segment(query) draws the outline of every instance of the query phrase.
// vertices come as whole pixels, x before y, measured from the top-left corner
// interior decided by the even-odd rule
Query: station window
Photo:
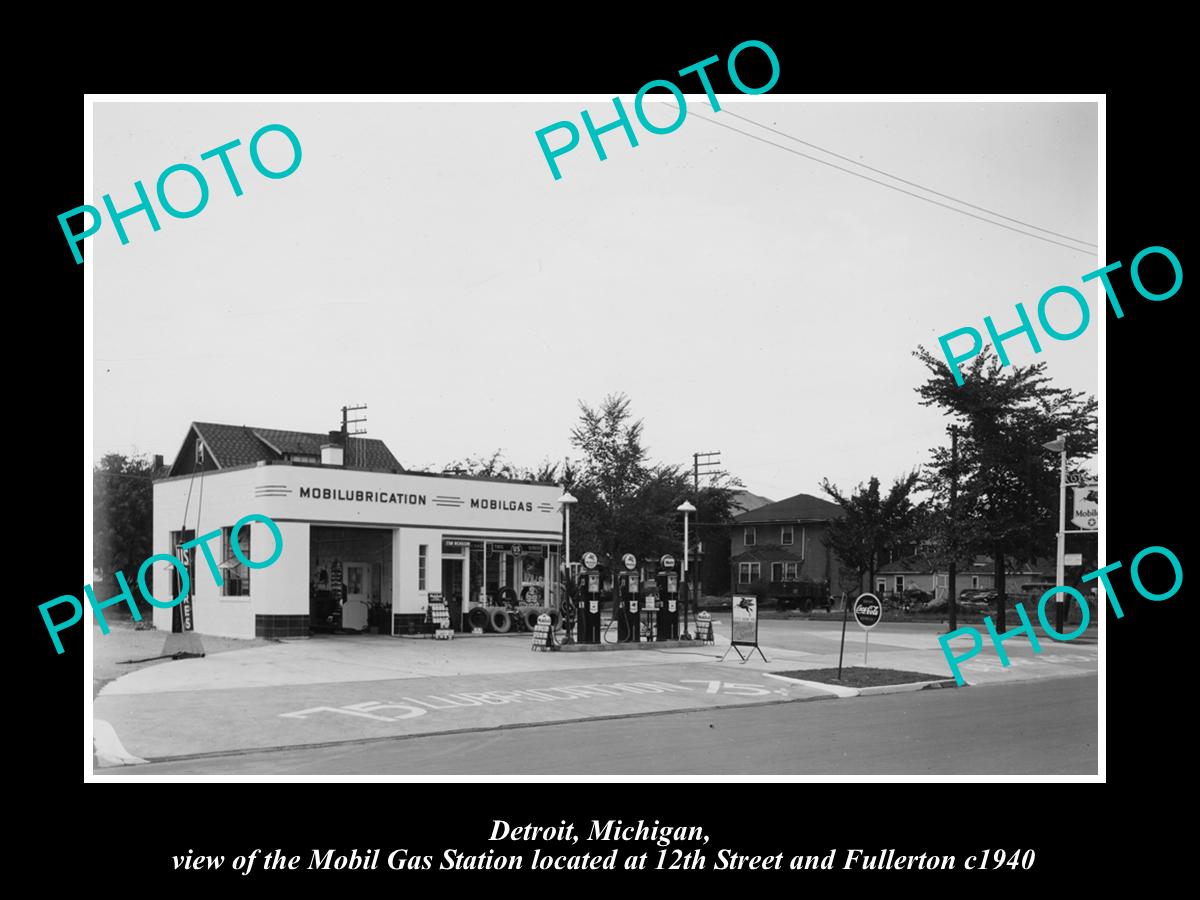
[[[756,529],[753,527],[748,527],[744,529],[744,546],[752,546],[756,544]]]
[[[898,574],[895,578],[895,591],[899,593],[903,592],[904,588],[904,576]]]
[[[794,533],[792,525],[781,526],[781,544],[786,545],[792,545],[794,542]]]
[[[418,549],[418,590],[422,591],[426,590],[426,571],[427,553],[428,545],[421,544]]]
[[[979,585],[979,576],[972,576],[972,589],[978,589]]]
[[[222,578],[223,582],[222,596],[250,596],[250,569],[238,561],[233,552],[232,537],[233,527],[222,527],[222,561],[235,564],[223,570]],[[247,524],[238,531],[238,543],[240,552],[244,558],[251,559],[250,550],[250,528]]]

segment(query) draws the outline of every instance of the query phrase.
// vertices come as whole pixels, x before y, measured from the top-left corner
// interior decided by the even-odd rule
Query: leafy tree
[[[642,445],[643,422],[631,421],[630,400],[623,394],[607,396],[596,410],[580,401],[580,422],[571,432],[571,444],[584,454],[572,484],[567,486],[579,500],[577,517],[573,510],[573,526],[578,528],[580,537],[591,541],[613,561],[623,552],[621,544],[642,526],[639,521],[639,495],[651,479],[652,473],[647,463],[647,451]]]
[[[607,396],[595,410],[580,402],[581,416],[571,435],[572,445],[582,451],[582,459],[565,467],[564,484],[579,501],[572,511],[572,544],[581,549],[592,549],[614,561],[627,551],[643,559],[655,559],[666,553],[679,556],[682,540],[682,519],[676,508],[686,499],[698,507],[691,519],[693,541],[709,540],[707,533],[727,535],[728,525],[739,511],[732,504],[741,483],[727,475],[710,476],[697,495],[690,471],[681,465],[651,464],[642,442],[643,422],[632,420],[629,398],[622,394]],[[724,571],[727,554],[717,562]]]
[[[1069,456],[1079,460],[1093,456],[1097,448],[1096,400],[1084,393],[1052,387],[1043,362],[1025,366],[1002,366],[991,347],[971,361],[964,374],[964,385],[958,386],[944,361],[919,346],[914,354],[929,370],[930,378],[916,389],[924,406],[936,406],[959,427],[958,494],[955,515],[949,526],[960,531],[955,547],[990,554],[994,561],[995,588],[999,595],[996,620],[999,630],[1005,630],[1007,560],[1024,564],[1053,551],[1058,519],[1058,457],[1041,446],[1061,434],[1066,437]],[[936,494],[944,495],[952,474],[949,448],[933,448],[927,481]]]
[[[108,585],[116,586],[114,573],[120,571],[132,583],[142,562],[153,553],[152,546],[153,518],[152,460],[146,456],[111,453],[105,455],[93,470],[93,566]],[[134,597],[140,599],[140,593],[134,589]],[[113,609],[127,609],[123,604]]]
[[[489,456],[475,456],[453,461],[440,468],[442,472],[475,476],[502,478],[518,481],[539,482],[557,482],[560,476],[559,464],[546,460],[534,468],[518,466],[506,460],[501,449],[497,449]]]
[[[845,566],[857,572],[860,583],[864,574],[868,576],[868,585],[874,585],[876,569],[883,563],[882,556],[887,549],[911,541],[919,517],[910,497],[919,479],[919,472],[915,470],[896,479],[886,495],[881,494],[879,478],[872,476],[866,485],[860,484],[848,496],[826,478],[821,487],[843,510],[844,516],[830,522],[827,533],[829,546]]]

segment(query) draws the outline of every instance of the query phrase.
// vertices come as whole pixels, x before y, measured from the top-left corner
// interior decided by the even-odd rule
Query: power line
[[[1091,247],[1097,247],[1097,244],[1053,231],[1003,214],[938,191],[852,159],[823,147],[796,137],[723,108],[721,112],[727,112],[731,116],[804,145],[814,148],[837,158],[924,191],[1018,224]]]
[[[808,154],[801,152],[702,115],[695,114],[702,120],[801,157],[896,191],[943,208],[1016,233],[1062,247],[1075,252],[1094,257],[1092,252],[1010,226],[932,199],[829,162]],[[669,108],[679,109],[671,104],[663,103]]]

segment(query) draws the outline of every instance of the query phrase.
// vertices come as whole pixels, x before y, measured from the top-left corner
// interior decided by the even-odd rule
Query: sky
[[[724,113],[732,113],[961,200],[1084,241],[1097,243],[1097,117],[1095,103],[822,103],[721,95],[722,113],[689,94],[688,115],[673,134],[652,135],[635,122],[636,149],[619,129],[602,136],[608,159],[600,162],[579,119],[585,107],[598,125],[615,117],[610,98],[486,103],[101,102],[94,106],[94,206],[108,192],[119,210],[135,205],[138,178],[152,196],[159,173],[176,162],[197,165],[208,179],[209,204],[193,218],[172,219],[155,203],[162,229],[155,233],[142,213],[124,220],[130,242],[123,247],[108,219],[84,250],[94,271],[94,453],[159,453],[172,460],[193,420],[315,432],[338,428],[342,405],[366,403],[367,433],[384,441],[405,467],[422,469],[501,449],[508,460],[526,467],[576,454],[568,441],[582,402],[595,406],[610,392],[629,395],[653,461],[690,466],[693,451],[721,451],[722,468],[771,500],[819,490],[824,477],[845,488],[877,475],[885,482],[927,461],[929,448],[947,442],[945,418],[917,403],[916,389],[928,372],[911,354],[919,343],[937,354],[939,336],[992,315],[999,328],[1015,327],[1019,301],[1034,319],[1040,295],[1060,283],[1083,289],[1094,317],[1086,333],[1069,343],[1047,340],[1037,356],[1023,337],[1006,344],[1014,364],[1044,361],[1055,384],[1096,394],[1098,281],[1084,289],[1079,278],[1107,262],[918,200],[715,124],[726,125],[849,169],[855,166]],[[246,146],[257,129],[273,122],[291,127],[303,146],[300,166],[287,178],[266,179],[252,167]],[[581,144],[557,160],[563,178],[553,179],[534,134],[560,119],[580,127]],[[199,154],[237,138],[243,143],[229,154],[245,193],[235,198],[218,161]],[[261,141],[263,163],[280,170],[292,159],[287,141],[275,132]],[[199,191],[183,173],[168,180],[168,197],[182,210],[193,206]],[[1062,299],[1049,318],[1063,332],[1077,325],[1079,312]],[[650,103],[647,115],[664,126],[678,114],[663,103]]]

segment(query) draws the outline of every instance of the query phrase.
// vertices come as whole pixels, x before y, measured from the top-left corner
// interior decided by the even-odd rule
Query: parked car
[[[916,606],[925,604],[933,598],[931,593],[915,586],[911,586],[905,590],[903,595],[906,601],[911,605]]]
[[[956,603],[956,609],[965,612],[988,612],[992,607],[988,602],[974,595],[964,599],[960,595],[960,599]],[[945,613],[948,609],[948,598],[943,597],[930,600],[920,608],[926,612],[938,612]]]
[[[989,589],[963,589],[959,595],[959,603],[981,603],[987,605],[994,605],[999,597],[999,592]]]

